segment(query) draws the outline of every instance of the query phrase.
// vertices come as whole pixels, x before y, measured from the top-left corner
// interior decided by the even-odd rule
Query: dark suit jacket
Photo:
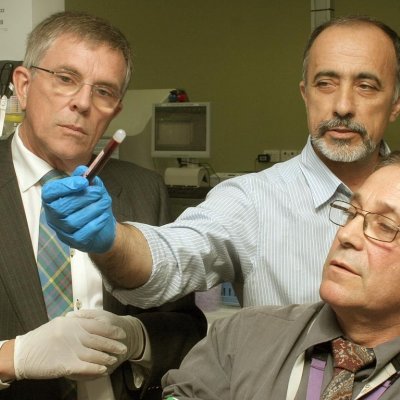
[[[22,202],[12,161],[10,139],[0,141],[0,336],[0,340],[10,339],[34,329],[48,321],[34,254]],[[134,391],[132,384],[130,363],[125,363],[112,374],[112,382],[116,400],[135,399],[161,399],[160,381],[163,374],[169,369],[178,367],[181,360],[191,347],[206,334],[206,324],[203,313],[194,305],[194,296],[188,296],[178,301],[150,310],[144,310],[129,306],[124,306],[104,290],[104,309],[120,315],[134,315],[142,321],[148,331],[152,348],[153,364],[151,375],[142,391]],[[127,162],[110,160],[100,175],[112,197],[114,214],[117,220],[122,221],[128,220],[157,225],[168,222],[168,205],[166,191],[160,175]],[[10,388],[0,391],[0,399],[22,400],[26,399],[55,400],[59,398],[58,380],[26,380],[13,382]]]

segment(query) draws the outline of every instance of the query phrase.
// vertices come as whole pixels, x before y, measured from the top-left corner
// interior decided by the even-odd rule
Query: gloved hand
[[[126,353],[127,349],[125,345],[121,343],[125,336],[125,332],[118,326],[109,324],[93,319],[58,317],[24,335],[15,337],[14,366],[17,379],[46,379],[62,377],[78,380],[93,378],[103,375],[107,372],[107,368],[115,364],[122,355]]]
[[[48,182],[42,187],[42,200],[47,222],[56,232],[59,239],[73,248],[90,253],[101,253],[109,251],[115,239],[116,231],[116,221],[112,212],[111,199],[100,178],[95,176],[90,186],[87,179],[81,176],[88,167],[80,166],[74,171],[73,176]]]
[[[125,332],[126,336],[124,339],[120,340],[127,348],[127,353],[116,355],[119,361],[107,369],[109,374],[122,363],[127,360],[139,359],[144,351],[145,345],[145,337],[140,320],[131,316],[120,316],[101,309],[84,309],[68,313],[67,316],[82,319],[95,320],[105,324],[119,327]]]

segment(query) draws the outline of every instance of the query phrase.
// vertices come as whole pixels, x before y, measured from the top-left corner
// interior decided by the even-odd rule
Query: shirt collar
[[[330,341],[335,338],[343,335],[343,333],[337,322],[335,314],[329,305],[321,303],[323,304],[321,309],[309,327],[299,352],[303,352],[312,347],[318,344],[321,344]]]
[[[329,305],[324,304],[314,320],[312,322],[305,335],[304,340],[299,350],[299,354],[317,345],[329,342],[335,338],[344,335],[338,323],[334,312]],[[375,347],[374,350],[376,358],[376,365],[372,374],[371,377],[373,376],[381,370],[395,357],[399,354],[400,344],[400,337],[396,337],[396,338]]]
[[[37,184],[40,179],[53,168],[50,165],[27,149],[23,143],[19,135],[19,126],[17,129],[12,140],[12,145],[11,143],[13,161],[15,170],[21,191],[24,192],[33,186]]]
[[[309,186],[312,194],[315,208],[319,207],[332,199],[337,192],[342,194],[349,198],[351,197],[352,192],[321,160],[316,153],[311,143],[310,135],[301,154],[301,158],[300,167]],[[390,150],[386,142],[381,141],[380,148],[380,155],[383,156],[389,154]]]

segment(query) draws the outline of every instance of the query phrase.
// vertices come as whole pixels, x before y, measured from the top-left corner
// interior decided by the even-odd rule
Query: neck
[[[356,192],[366,179],[371,175],[380,159],[379,151],[380,149],[380,145],[378,145],[374,152],[363,159],[351,163],[333,161],[327,158],[315,149],[318,156],[331,171],[345,184],[354,192]]]
[[[78,158],[76,155],[68,157],[66,157],[64,153],[58,155],[54,152],[44,150],[43,147],[37,145],[37,143],[32,142],[30,135],[26,131],[24,123],[22,123],[19,129],[19,136],[22,142],[27,149],[38,157],[45,161],[51,166],[55,169],[70,174],[74,171],[77,166],[82,165],[86,165],[91,159],[92,155],[91,153],[87,154],[88,153],[83,154]]]
[[[366,347],[373,348],[379,345],[392,340],[400,335],[400,319],[398,315],[391,318],[387,316],[382,316],[383,311],[378,312],[376,313],[366,312],[367,316],[351,310],[344,312],[336,312],[336,315],[338,322],[346,337],[355,343]]]

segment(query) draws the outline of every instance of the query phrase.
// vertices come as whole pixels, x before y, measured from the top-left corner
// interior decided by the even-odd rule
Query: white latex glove
[[[81,319],[95,320],[103,323],[106,325],[111,325],[119,327],[125,332],[126,337],[120,340],[127,348],[127,353],[116,355],[119,361],[110,368],[108,368],[108,372],[110,373],[123,362],[127,360],[132,360],[140,358],[144,350],[145,344],[145,337],[142,324],[138,319],[131,316],[120,316],[101,309],[83,309],[78,311],[70,312],[66,315],[69,317],[73,317]]]
[[[24,335],[15,337],[14,366],[17,379],[43,379],[65,377],[76,380],[95,378],[105,374],[108,367],[116,363],[120,355],[126,353],[126,346],[121,343],[121,339],[125,338],[125,333],[120,327],[92,319],[58,317]]]

